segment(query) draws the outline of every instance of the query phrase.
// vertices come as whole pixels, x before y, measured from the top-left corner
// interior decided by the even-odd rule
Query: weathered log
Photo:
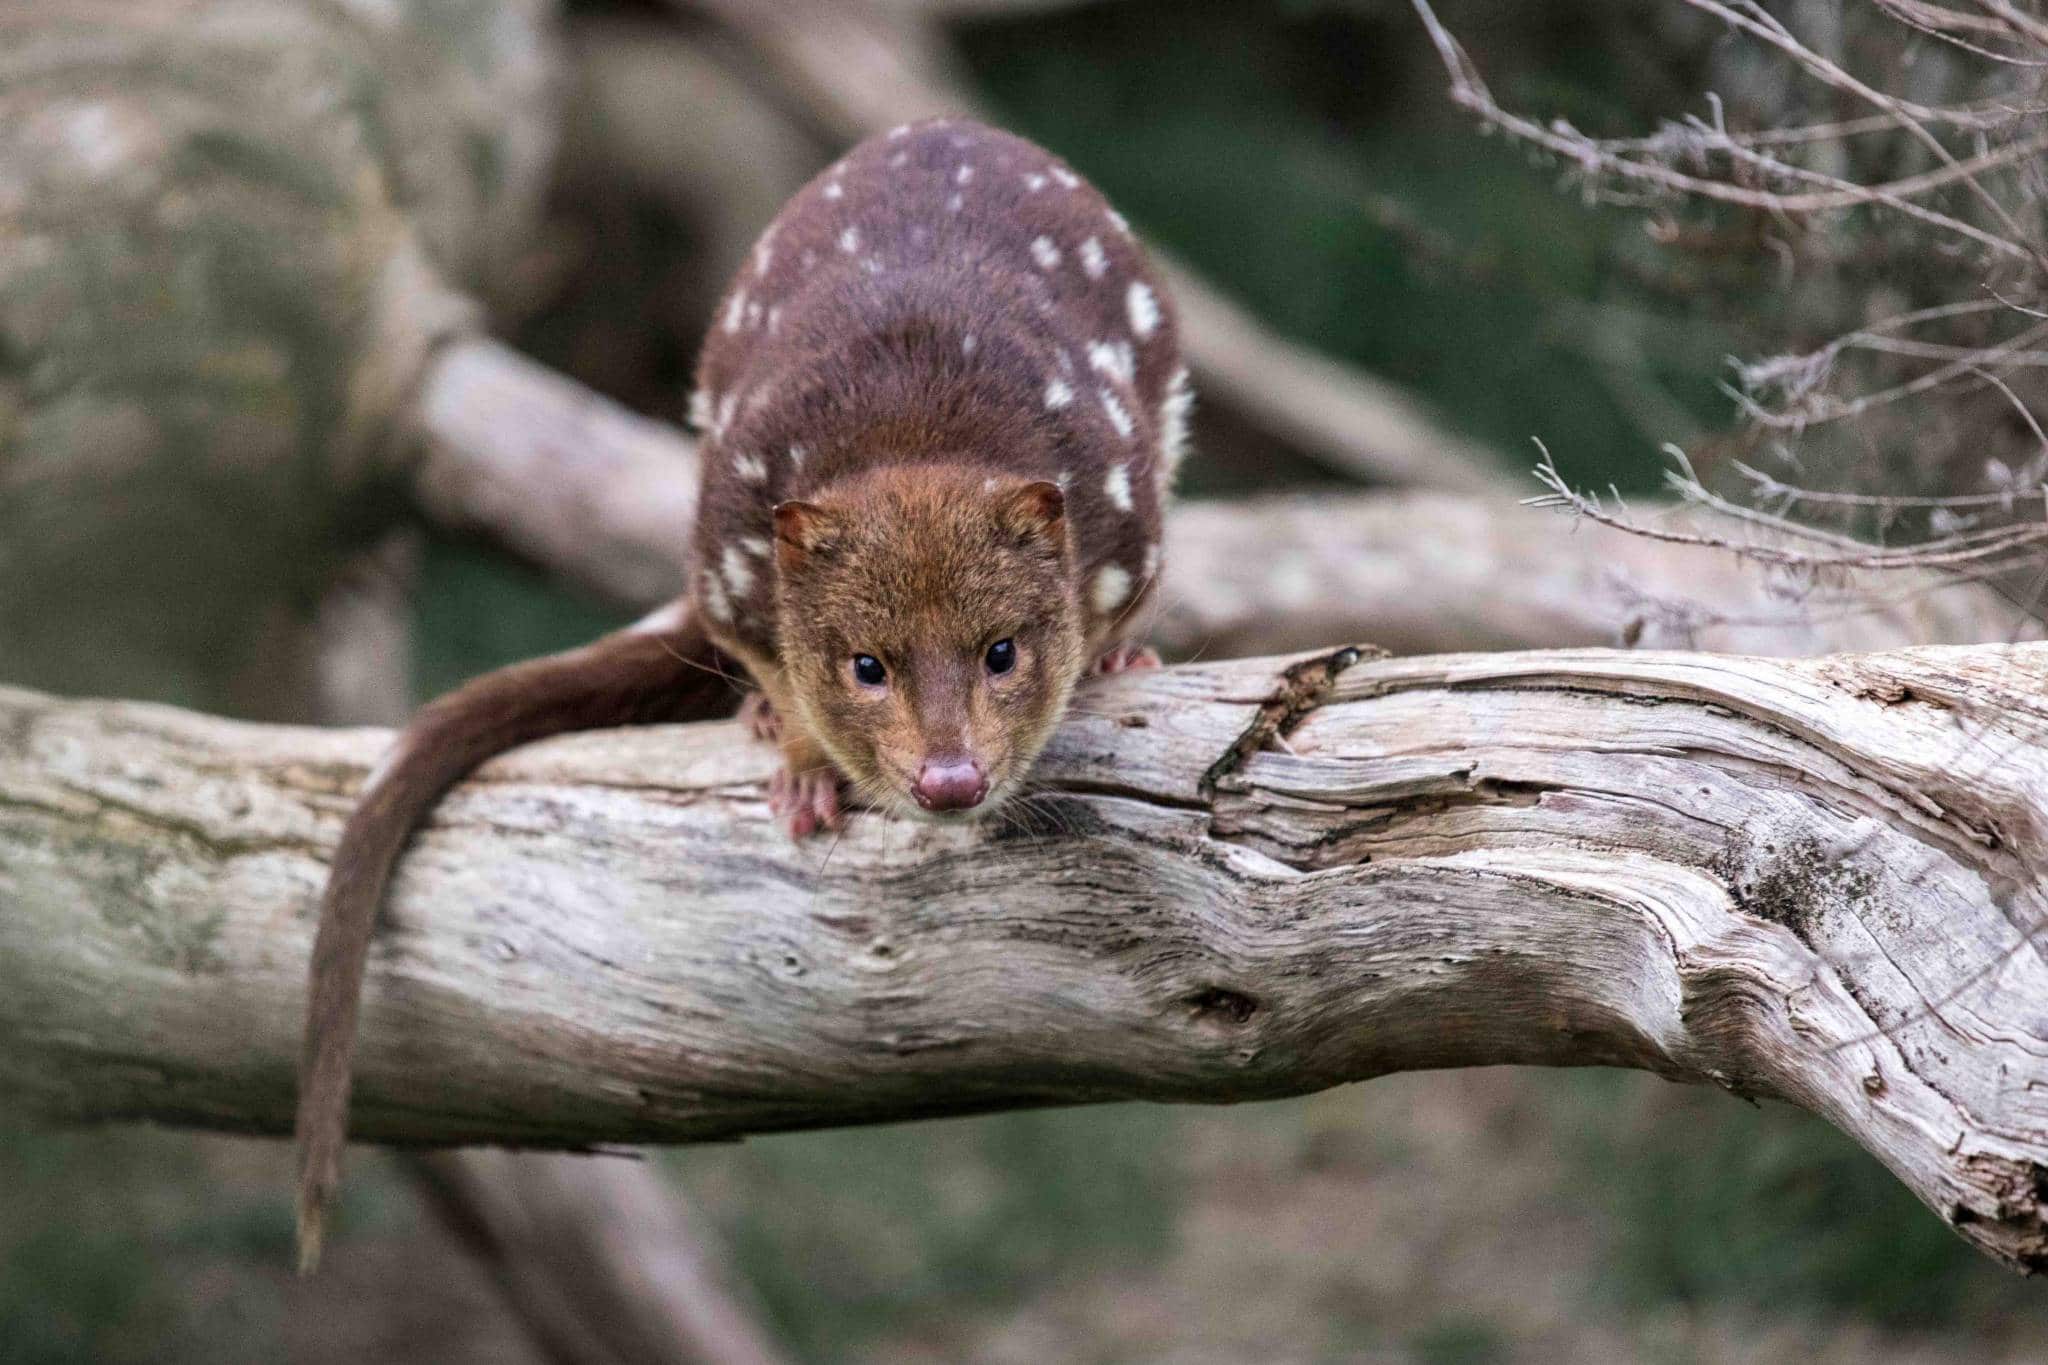
[[[865,813],[839,842],[790,845],[763,812],[773,755],[725,724],[560,739],[496,760],[448,799],[406,863],[372,964],[359,1065],[357,1131],[372,1141],[560,1147],[723,1138],[782,1129],[1109,1099],[1223,1102],[1296,1093],[1404,1069],[1494,1064],[1623,1065],[1802,1104],[1847,1131],[1973,1244],[2019,1268],[2048,1267],[2048,970],[2038,944],[2048,903],[2048,645],[1923,650],[1796,661],[1601,651],[1360,661],[1356,653],[1190,667],[1091,683],[1047,755],[1036,795],[1002,822],[942,828]],[[12,691],[0,700],[0,1076],[16,1112],[282,1132],[288,1126],[305,953],[326,853],[384,733],[257,728],[144,705],[69,703]]]
[[[1181,505],[1172,511],[1157,642],[1184,657],[1285,651],[1340,638],[1367,638],[1402,653],[1616,644],[1791,655],[2039,637],[2039,624],[1988,586],[1925,573],[1852,573],[1804,583],[1714,550],[1659,543],[1507,501],[1430,494],[1348,493]],[[488,534],[572,581],[633,607],[653,606],[681,592],[697,489],[696,445],[673,427],[641,417],[495,342],[473,338],[444,347],[421,390],[417,417],[426,453],[415,484],[420,503],[445,523]]]
[[[547,0],[464,6],[424,0],[341,6],[295,0],[45,0],[0,8],[0,652],[47,687],[86,687],[110,653],[135,659],[131,689],[230,708],[263,691],[303,692],[301,676],[278,679],[266,618],[286,615],[318,596],[337,561],[387,523],[398,453],[391,432],[432,347],[453,328],[475,324],[467,294],[489,298],[526,240],[555,131]],[[235,690],[220,679],[244,660],[265,678]]]

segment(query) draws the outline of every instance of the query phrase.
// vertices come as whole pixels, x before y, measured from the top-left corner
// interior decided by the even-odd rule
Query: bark
[[[414,495],[424,510],[450,526],[485,533],[576,583],[628,604],[654,605],[677,596],[684,587],[685,559],[694,522],[699,476],[695,444],[673,426],[647,419],[496,342],[473,337],[445,347],[425,378],[414,413],[424,453],[414,480]]]
[[[1803,1104],[1866,1146],[1965,1238],[2013,1266],[2048,1268],[2048,967],[2037,942],[2048,906],[2048,645],[1922,650],[1798,661],[1598,651],[1361,661],[1352,653],[1171,669],[1090,684],[1041,765],[1039,793],[1002,822],[940,828],[866,813],[836,845],[789,845],[762,810],[773,755],[726,724],[559,739],[497,760],[447,801],[403,868],[371,971],[359,1067],[357,1131],[372,1141],[583,1148],[1108,1099],[1222,1102],[1297,1093],[1405,1069],[1495,1064],[1622,1065]],[[129,704],[65,703],[14,691],[0,704],[0,1080],[16,1108],[60,1119],[138,1119],[275,1133],[288,1126],[305,953],[328,846],[384,734],[264,728]]]
[[[1286,651],[1334,639],[1365,639],[1402,653],[1616,644],[1790,655],[2039,637],[2039,623],[1987,586],[1919,572],[1842,574],[1826,582],[1802,582],[1715,551],[1662,544],[1506,501],[1430,494],[1348,493],[1185,504],[1172,510],[1157,643],[1181,657]],[[468,340],[445,347],[422,388],[418,421],[427,452],[415,486],[420,503],[447,524],[486,533],[569,579],[629,606],[648,607],[680,594],[697,490],[695,443],[674,428],[636,415],[493,341]]]
[[[828,159],[825,149],[734,64],[658,17],[647,20],[593,19],[575,23],[568,34],[574,79],[568,104],[561,173],[571,193],[613,194],[624,188],[658,201],[692,230],[691,272],[702,276],[706,293],[688,326],[700,326],[765,224]],[[642,306],[676,306],[663,300],[643,300]]]
[[[52,689],[85,687],[111,652],[139,660],[131,689],[222,707],[238,704],[222,675],[275,658],[260,623],[317,599],[338,559],[369,538],[397,468],[392,429],[434,344],[473,321],[474,308],[452,288],[488,298],[505,277],[533,219],[556,120],[546,0],[329,5],[297,0],[43,0],[0,10],[0,651]]]
[[[716,1231],[702,1226],[670,1182],[643,1162],[471,1150],[411,1154],[407,1167],[440,1214],[502,1284],[507,1299],[553,1360],[585,1363],[700,1362],[704,1365],[767,1365],[782,1359],[741,1306],[738,1286],[723,1258],[713,1253]]]

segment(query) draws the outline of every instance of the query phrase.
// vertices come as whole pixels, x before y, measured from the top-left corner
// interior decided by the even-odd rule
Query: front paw
[[[783,824],[792,839],[802,839],[821,829],[837,831],[842,827],[841,780],[836,770],[829,765],[811,766],[800,769],[787,765],[777,771],[770,783],[769,799],[771,811]]]
[[[1112,647],[1097,660],[1093,670],[1098,675],[1108,675],[1129,671],[1156,668],[1162,666],[1160,656],[1152,647],[1125,642]]]

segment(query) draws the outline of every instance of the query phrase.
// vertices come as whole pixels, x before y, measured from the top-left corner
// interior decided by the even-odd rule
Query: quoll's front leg
[[[1161,667],[1161,658],[1151,646],[1123,642],[1111,647],[1096,662],[1093,672],[1103,675]]]
[[[770,781],[770,808],[793,839],[802,839],[821,829],[838,831],[844,822],[841,795],[843,779],[831,760],[806,736],[786,733],[782,743],[785,764]]]

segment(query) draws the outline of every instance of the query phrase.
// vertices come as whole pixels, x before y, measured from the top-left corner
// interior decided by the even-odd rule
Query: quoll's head
[[[1064,499],[1055,483],[987,478],[980,470],[925,466],[882,470],[775,508],[778,626],[783,666],[801,716],[842,771],[871,799],[898,810],[939,818],[971,817],[992,810],[1015,791],[1052,732],[1085,665],[1083,629]]]

